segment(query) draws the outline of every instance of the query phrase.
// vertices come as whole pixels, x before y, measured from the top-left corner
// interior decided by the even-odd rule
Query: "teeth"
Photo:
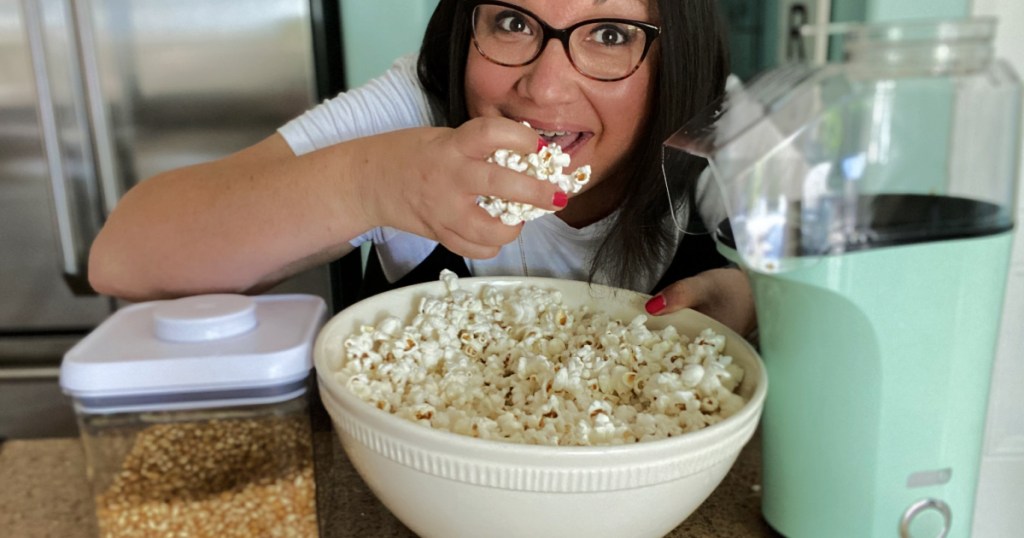
[[[551,131],[539,129],[536,129],[539,135],[546,137],[555,137],[562,136],[566,135],[570,133],[569,131]]]

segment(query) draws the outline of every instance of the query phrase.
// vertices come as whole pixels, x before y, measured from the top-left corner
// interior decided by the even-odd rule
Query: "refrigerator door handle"
[[[55,3],[46,9],[56,9],[53,13],[44,13],[42,3],[37,0],[22,0],[21,4],[29,50],[32,71],[36,87],[37,107],[44,157],[48,171],[50,193],[63,277],[70,290],[77,295],[96,295],[87,281],[87,253],[92,240],[101,225],[95,182],[95,167],[93,163],[91,135],[87,126],[88,118],[84,108],[84,91],[78,81],[77,43],[66,38],[52,44],[67,46],[62,52],[70,61],[68,65],[60,65],[65,71],[53,71],[48,50],[48,38],[44,21],[49,18],[66,20],[67,3]],[[58,88],[66,93],[63,102],[59,101]]]
[[[77,29],[78,43],[82,76],[85,82],[85,93],[89,113],[98,182],[104,217],[110,214],[124,192],[124,186],[119,179],[122,175],[118,165],[113,138],[110,115],[104,99],[105,94],[100,73],[93,20],[92,16],[93,10],[92,2],[88,0],[78,0],[73,3],[73,18]]]
[[[68,190],[56,111],[46,57],[45,40],[39,3],[34,0],[22,0],[22,8],[31,59],[32,70],[36,86],[37,108],[42,134],[43,149],[48,170],[59,247],[61,255],[63,273],[68,274],[77,274],[84,265],[80,255],[79,241],[76,235],[71,199]]]

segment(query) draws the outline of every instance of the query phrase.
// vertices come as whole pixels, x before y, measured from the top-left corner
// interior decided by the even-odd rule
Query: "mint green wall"
[[[865,21],[867,16],[867,0],[843,0],[842,2],[838,1],[833,1],[832,6],[832,20],[836,22],[846,22]]]
[[[421,45],[424,29],[439,0],[339,0],[341,12],[346,80],[348,88],[357,87],[381,74],[400,56],[417,51]],[[365,269],[370,243],[365,243],[361,250],[363,265]]]
[[[779,41],[779,17],[776,15],[780,9],[779,0],[764,0],[764,31],[762,37],[761,43],[767,52],[763,54],[766,58],[776,58],[776,48]],[[771,67],[770,64],[765,67]]]
[[[831,0],[832,22],[876,22],[902,20],[918,18],[959,18],[969,16],[971,0]],[[937,151],[950,143],[945,137],[951,121],[951,95],[945,98],[938,96],[931,99],[918,99],[912,93],[908,95],[897,95],[893,97],[905,113],[926,119],[930,126],[920,131],[935,134],[931,137],[921,137],[908,151],[926,154],[925,150]],[[941,190],[944,186],[934,184],[945,177],[944,159],[932,159],[924,163],[917,164],[909,170],[893,170],[884,179],[895,189],[903,189],[911,192]],[[762,43],[766,50],[773,51],[767,55],[775,59],[780,40],[779,14],[796,0],[763,0],[765,23]],[[834,61],[842,58],[842,40],[834,39],[830,44],[829,58]],[[813,4],[816,0],[801,0]],[[898,182],[892,178],[904,178]]]
[[[419,49],[427,22],[437,4],[437,0],[339,0],[342,20],[343,43],[345,50],[347,83],[350,88],[358,86],[379,75],[390,66],[394,59],[402,55],[415,52]]]
[[[929,99],[922,99],[912,87],[896,93],[893,98],[903,112],[919,120],[911,128],[917,133],[932,133],[933,136],[914,137],[902,136],[897,132],[892,135],[911,144],[905,151],[919,155],[926,155],[930,152],[941,151],[952,142],[948,138],[951,128],[955,92],[950,88],[948,94],[939,95],[934,87]],[[892,21],[926,18],[962,18],[970,15],[970,0],[867,0],[866,20],[871,22]],[[892,166],[888,167],[888,173],[876,179],[886,181],[890,191],[921,192],[944,192],[948,187],[945,183],[948,162],[944,159],[922,159],[902,170]],[[927,122],[927,126],[922,126],[921,122]]]
[[[943,18],[964,17],[970,14],[970,0],[867,0],[867,21],[886,21],[919,18]],[[836,0],[834,4],[840,3]]]

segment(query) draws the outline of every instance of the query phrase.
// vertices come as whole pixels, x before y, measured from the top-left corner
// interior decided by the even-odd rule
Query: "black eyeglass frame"
[[[653,43],[660,35],[660,27],[646,22],[619,18],[598,18],[581,21],[567,27],[559,29],[551,26],[533,13],[517,5],[495,0],[475,2],[470,13],[472,38],[475,49],[485,58],[495,64],[510,67],[519,67],[527,65],[535,61],[543,52],[550,40],[555,39],[561,42],[567,58],[576,70],[587,78],[599,81],[611,82],[625,79],[635,73],[643,63]],[[576,64],[570,50],[570,36],[577,28],[594,23],[617,23],[635,26],[641,29],[645,35],[645,43],[644,48],[636,64],[629,72],[622,76],[613,78],[601,78],[590,75],[582,71]],[[505,7],[522,13],[530,17],[540,25],[542,31],[540,45],[534,55],[524,62],[516,63],[506,63],[497,61],[482,50],[476,38],[476,10],[482,5],[491,5]]]

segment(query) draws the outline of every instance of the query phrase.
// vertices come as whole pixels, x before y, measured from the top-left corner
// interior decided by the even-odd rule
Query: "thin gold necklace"
[[[523,237],[522,238],[522,231],[517,237],[517,239],[521,261],[522,269],[523,276],[529,277],[526,259]]]

